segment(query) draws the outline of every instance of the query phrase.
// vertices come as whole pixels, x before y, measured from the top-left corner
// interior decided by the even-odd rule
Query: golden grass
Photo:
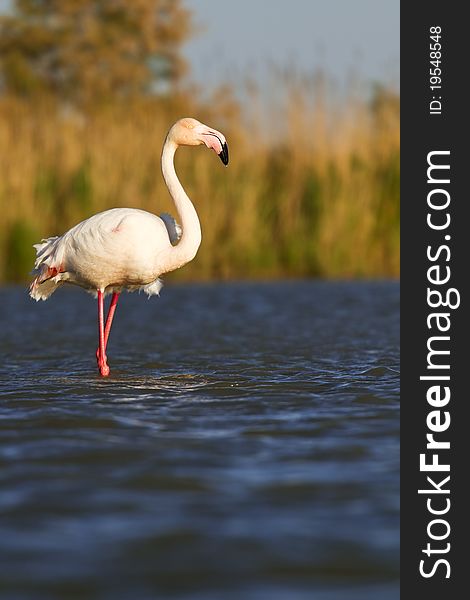
[[[177,171],[200,215],[204,241],[196,259],[176,276],[193,279],[226,278],[262,278],[316,276],[337,277],[394,277],[399,275],[399,111],[397,95],[380,89],[370,102],[349,98],[347,102],[329,105],[320,85],[290,82],[282,108],[265,108],[257,95],[251,113],[242,113],[238,105],[222,90],[213,110],[182,97],[168,106],[162,101],[143,101],[130,107],[117,106],[101,108],[86,116],[63,108],[59,110],[47,102],[32,104],[6,97],[0,98],[0,202],[2,218],[0,224],[0,280],[25,280],[35,259],[31,243],[59,233],[92,214],[115,206],[135,206],[157,213],[174,211],[160,173],[159,161],[162,143],[169,125],[179,116],[192,115],[225,132],[229,143],[230,163],[227,170],[205,149],[181,149],[176,157]],[[276,123],[275,131],[267,132],[261,123]],[[261,118],[257,110],[272,110]]]

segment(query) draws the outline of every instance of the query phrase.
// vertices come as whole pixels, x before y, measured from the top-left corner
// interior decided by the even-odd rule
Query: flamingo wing
[[[160,219],[162,220],[166,227],[171,244],[176,244],[180,239],[182,235],[182,228],[170,214],[166,213],[160,214]]]

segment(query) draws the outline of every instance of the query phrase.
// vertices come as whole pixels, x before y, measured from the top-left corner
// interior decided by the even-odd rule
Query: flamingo
[[[150,296],[159,294],[162,286],[161,275],[179,268],[194,259],[201,242],[201,228],[197,213],[178,178],[174,166],[174,156],[179,145],[195,146],[204,144],[218,154],[225,166],[229,163],[228,148],[224,134],[192,118],[179,119],[170,129],[164,143],[161,158],[162,173],[170,194],[174,202],[181,226],[168,214],[158,216],[140,209],[126,208],[115,208],[98,213],[79,223],[60,236],[47,238],[35,245],[37,255],[33,272],[36,276],[30,286],[30,296],[37,301],[46,299],[63,284],[74,284],[97,296],[98,307],[99,344],[95,354],[100,375],[104,377],[110,374],[106,353],[107,344],[119,296],[123,290],[130,291],[142,290]],[[104,317],[104,296],[112,294],[106,321]]]

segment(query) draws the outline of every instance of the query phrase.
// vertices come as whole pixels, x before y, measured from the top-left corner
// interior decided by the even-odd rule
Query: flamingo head
[[[182,118],[173,125],[168,134],[168,138],[178,145],[187,145],[192,146],[205,144],[209,148],[213,149],[221,159],[224,165],[227,165],[229,161],[228,148],[225,136],[220,132],[205,125],[193,118]]]

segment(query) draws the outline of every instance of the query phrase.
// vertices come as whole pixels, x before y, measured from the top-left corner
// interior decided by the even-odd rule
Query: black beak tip
[[[228,164],[229,160],[229,155],[227,143],[225,142],[222,147],[222,149],[220,153],[219,152],[219,156],[221,160],[225,166]]]

